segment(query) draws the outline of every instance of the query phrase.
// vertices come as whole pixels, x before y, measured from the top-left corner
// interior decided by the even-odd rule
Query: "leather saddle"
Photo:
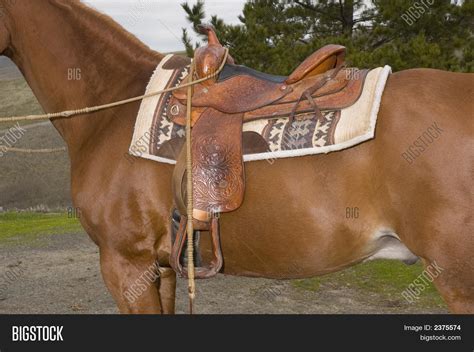
[[[233,211],[240,207],[243,201],[245,192],[245,178],[243,158],[243,123],[263,119],[287,117],[291,120],[303,116],[318,119],[323,119],[321,110],[337,110],[353,105],[360,96],[368,69],[360,71],[358,75],[351,74],[352,70],[345,70],[345,47],[338,45],[328,45],[318,50],[301,63],[288,77],[266,74],[244,66],[236,65],[234,59],[228,55],[224,68],[215,79],[208,80],[195,86],[192,98],[192,126],[193,214],[186,214],[185,159],[184,148],[177,162],[173,177],[173,191],[176,207],[182,216],[172,249],[171,266],[184,277],[187,273],[180,262],[186,238],[186,217],[192,216],[196,231],[210,231],[213,248],[213,259],[209,265],[196,267],[195,278],[205,278],[213,276],[221,269],[223,262],[220,246],[219,223],[219,214]],[[208,45],[197,49],[194,56],[195,76],[185,78],[181,84],[204,77],[218,70],[225,57],[225,51],[211,26],[201,26],[200,30],[208,36]],[[167,113],[170,120],[179,125],[186,125],[186,111],[187,89],[183,88],[172,92]]]

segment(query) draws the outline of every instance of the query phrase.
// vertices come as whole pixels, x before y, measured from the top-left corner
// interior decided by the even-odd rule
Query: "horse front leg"
[[[121,313],[132,314],[174,314],[175,310],[175,300],[176,278],[175,272],[170,268],[164,268],[159,266],[156,257],[152,255],[133,255],[110,248],[100,249],[100,262],[102,275],[108,289],[116,302]]]
[[[160,274],[158,286],[160,301],[162,310],[162,314],[175,314],[175,306],[176,284],[176,273],[172,268],[168,268],[160,267]]]
[[[174,314],[175,308],[176,274],[172,268],[159,266],[157,251],[147,246],[144,250],[138,242],[133,244],[129,242],[125,245],[109,244],[100,246],[100,263],[102,276],[121,313],[136,314]]]
[[[164,215],[154,213],[143,218],[136,214],[122,214],[117,222],[117,217],[110,217],[115,220],[107,222],[108,215],[98,222],[105,225],[100,229],[89,226],[91,217],[85,211],[81,221],[85,229],[93,229],[87,232],[99,247],[100,253],[100,264],[103,280],[114,299],[120,312],[131,314],[174,314],[175,308],[175,300],[176,278],[175,272],[169,267],[169,256],[171,245],[169,226]]]
[[[100,248],[100,261],[102,276],[107,287],[116,302],[118,308],[121,313],[136,314],[161,314],[162,310],[159,293],[157,285],[159,278],[159,273],[157,269],[155,257],[145,255],[141,256],[131,255],[112,248]]]

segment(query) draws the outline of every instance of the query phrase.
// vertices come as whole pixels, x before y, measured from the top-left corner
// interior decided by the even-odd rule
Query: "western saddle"
[[[323,119],[321,110],[335,110],[351,106],[360,97],[367,70],[363,70],[356,76],[345,68],[345,47],[338,45],[328,45],[318,50],[301,63],[289,77],[269,75],[235,64],[233,57],[227,56],[212,27],[201,25],[200,30],[208,36],[208,45],[197,49],[194,58],[195,69],[194,77],[187,76],[181,84],[205,77],[219,69],[225,57],[227,61],[218,76],[194,86],[192,98],[192,131],[193,215],[186,214],[186,189],[185,185],[186,161],[185,147],[178,158],[173,177],[173,192],[176,206],[181,216],[172,249],[170,262],[175,271],[184,276],[188,274],[181,263],[186,237],[186,226],[187,216],[192,216],[195,231],[209,231],[213,248],[213,260],[206,266],[196,266],[195,278],[208,278],[218,273],[223,265],[219,232],[219,214],[233,211],[240,207],[244,199],[245,187],[242,128],[244,122],[265,119],[286,117],[290,119],[308,118]],[[186,125],[186,110],[187,88],[182,88],[172,93],[167,113],[170,120],[181,125]]]

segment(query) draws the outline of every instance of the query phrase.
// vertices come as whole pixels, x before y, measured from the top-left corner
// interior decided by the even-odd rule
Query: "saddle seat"
[[[307,58],[288,76],[283,76],[273,75],[256,71],[243,66],[225,67],[218,80],[222,81],[230,77],[240,74],[248,74],[259,78],[263,80],[290,85],[294,84],[306,78],[321,74],[344,65],[345,61],[346,47],[339,45],[330,44],[319,49]],[[212,27],[210,26],[200,25],[199,29],[208,36],[208,44],[204,47],[200,47],[196,49],[194,58],[197,78],[202,78],[216,71],[220,66],[224,58],[225,50],[220,43]],[[185,89],[174,93],[175,96],[185,99],[186,93]],[[201,83],[205,86],[209,86],[216,83],[216,79],[212,79]],[[235,65],[235,60],[229,55],[227,59],[227,64],[231,65]],[[241,90],[245,87],[235,87],[235,90]],[[239,95],[237,94],[232,96],[238,100]]]
[[[367,70],[363,71],[360,79],[353,79],[351,72],[344,69],[345,47],[338,45],[327,45],[314,53],[301,63],[290,76],[277,76],[263,73],[241,65],[236,65],[232,57],[228,56],[226,64],[217,78],[211,79],[195,86],[192,101],[193,108],[192,117],[193,126],[206,108],[212,108],[227,114],[233,114],[244,113],[243,122],[274,117],[294,116],[300,114],[315,111],[314,106],[319,106],[317,110],[342,108],[352,105],[359,97]],[[202,26],[201,28],[209,37],[207,46],[198,48],[195,54],[196,80],[205,77],[219,68],[225,55],[225,50],[219,42],[211,26]],[[175,123],[185,126],[187,89],[183,88],[173,92],[170,102],[172,108],[168,109],[168,118]],[[188,75],[181,84],[189,82],[192,78]]]
[[[217,77],[195,85],[192,98],[192,132],[193,214],[186,214],[186,189],[185,185],[186,157],[184,147],[177,161],[173,176],[173,191],[175,204],[182,217],[175,243],[172,248],[171,265],[179,273],[186,274],[185,268],[181,267],[180,260],[186,234],[185,217],[192,216],[197,228],[211,232],[214,255],[214,259],[208,267],[198,267],[195,272],[196,278],[205,278],[215,275],[222,265],[222,255],[220,251],[218,214],[235,210],[242,204],[245,192],[245,176],[243,158],[243,123],[254,120],[285,117],[298,118],[304,114],[305,118],[322,118],[321,109],[340,109],[350,106],[356,102],[361,93],[367,70],[363,70],[356,76],[344,68],[345,47],[338,45],[327,45],[314,53],[301,63],[290,76],[277,76],[259,72],[244,66],[236,65],[234,59],[228,55],[224,68]],[[206,77],[220,68],[226,53],[211,26],[203,26],[199,29],[208,36],[208,45],[197,49],[194,57],[195,77],[185,77],[181,84]],[[180,125],[186,125],[187,88],[183,87],[170,95],[167,116],[173,122]]]

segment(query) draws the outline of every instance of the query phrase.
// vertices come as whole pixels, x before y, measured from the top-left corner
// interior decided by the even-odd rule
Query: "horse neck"
[[[20,69],[44,110],[48,112],[54,112],[77,109],[88,106],[100,105],[138,95],[143,94],[150,76],[163,55],[152,51],[106,16],[101,15],[79,3],[68,2],[65,6],[61,0],[51,0],[47,3],[32,1],[22,11],[18,10],[12,22],[10,56]],[[56,119],[53,123],[71,149],[77,149],[93,133],[107,125],[110,119],[115,117],[112,111],[68,118]]]

